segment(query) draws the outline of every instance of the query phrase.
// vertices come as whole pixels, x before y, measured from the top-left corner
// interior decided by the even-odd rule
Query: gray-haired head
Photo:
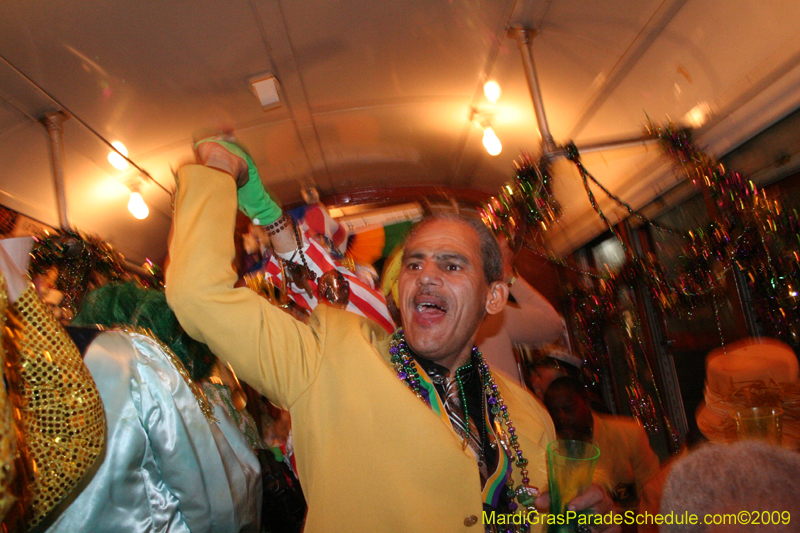
[[[749,440],[729,445],[711,444],[700,447],[673,465],[662,494],[660,513],[665,515],[671,512],[676,516],[685,512],[697,515],[699,524],[682,524],[662,525],[660,530],[672,533],[699,533],[707,531],[746,532],[758,530],[763,526],[734,523],[734,516],[743,511],[750,512],[758,511],[760,520],[762,511],[778,511],[770,519],[778,518],[779,524],[767,526],[764,530],[785,532],[798,531],[795,517],[800,515],[800,454],[759,441]],[[716,517],[712,520],[727,521],[724,525],[707,525],[703,523],[705,515]]]

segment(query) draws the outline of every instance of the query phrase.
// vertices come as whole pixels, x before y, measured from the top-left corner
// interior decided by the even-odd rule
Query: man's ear
[[[493,315],[502,311],[505,306],[508,299],[509,293],[508,285],[502,281],[497,281],[490,284],[485,306],[487,314]]]

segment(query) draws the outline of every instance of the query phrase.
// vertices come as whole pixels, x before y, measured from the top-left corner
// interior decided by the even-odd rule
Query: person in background
[[[533,392],[540,400],[544,401],[545,392],[552,382],[558,378],[568,376],[579,380],[580,369],[583,365],[583,361],[578,357],[557,346],[549,345],[540,350],[545,353],[533,361],[531,365],[532,368],[529,379],[530,387]]]
[[[523,373],[514,352],[514,344],[523,344],[534,347],[554,341],[561,336],[564,326],[561,318],[551,304],[523,278],[517,275],[513,266],[514,256],[506,238],[501,236],[499,242],[503,260],[503,278],[514,301],[509,301],[500,313],[487,316],[479,328],[476,340],[478,347],[494,369],[513,379],[522,387],[526,386]]]
[[[660,531],[667,533],[748,533],[755,531],[785,533],[798,532],[797,518],[800,514],[800,455],[795,452],[755,440],[746,440],[727,445],[717,444],[703,445],[673,465],[664,487],[660,510],[661,515],[672,513],[678,517],[688,513],[698,515],[698,524],[662,524]],[[703,519],[706,514],[721,520],[724,514],[728,523],[717,525],[705,525]],[[738,519],[734,522],[730,521],[732,516]]]
[[[33,495],[24,510],[25,522],[43,532],[110,532],[138,530],[217,532],[258,531],[261,505],[261,467],[247,440],[222,406],[211,406],[196,381],[209,369],[201,354],[213,359],[207,348],[185,336],[167,305],[163,293],[133,283],[106,285],[73,302],[79,312],[68,335],[38,297],[26,274],[30,253],[1,257],[0,266],[10,288],[9,299],[18,318],[13,321],[22,332],[10,334],[19,341],[10,357],[12,401],[22,414],[21,443],[30,451]],[[97,460],[87,465],[82,459],[91,452]],[[68,419],[62,422],[56,415],[65,410]],[[98,330],[97,322],[111,328]],[[91,413],[80,410],[95,406]],[[86,473],[76,480],[75,472]]]
[[[344,227],[332,219],[323,205],[316,203],[296,211],[302,218],[298,222],[289,212],[285,212],[264,190],[257,168],[248,153],[237,144],[231,132],[199,139],[195,144],[196,155],[212,168],[223,169],[239,165],[245,170],[237,179],[237,201],[239,210],[252,221],[251,232],[263,246],[269,244],[270,250],[260,269],[249,274],[270,280],[274,287],[279,287],[283,296],[292,301],[298,318],[309,315],[321,303],[336,306],[366,317],[381,325],[389,333],[394,327],[381,291],[375,289],[371,274],[364,268],[358,269],[349,257],[341,255],[346,243]],[[282,251],[287,243],[287,252]]]
[[[646,432],[632,418],[600,414],[592,411],[585,390],[578,380],[572,377],[562,377],[553,381],[545,392],[544,402],[553,419],[558,438],[580,440],[592,443],[600,449],[601,454],[595,472],[594,480],[609,490],[614,501],[622,510],[636,509],[645,484],[659,472],[660,464],[657,456],[651,447]]]
[[[685,494],[671,493],[672,508],[677,501],[687,502],[691,497],[702,509],[712,505],[711,499],[720,499],[721,505],[730,505],[732,495],[726,489],[724,494],[718,491],[729,483],[738,491],[737,484],[741,484],[765,459],[775,453],[765,449],[752,449],[738,445],[730,448],[714,446],[704,449],[709,442],[713,445],[736,443],[740,439],[733,414],[737,411],[758,407],[782,408],[783,413],[781,423],[781,436],[782,446],[796,451],[800,446],[800,418],[797,407],[800,402],[800,366],[794,351],[791,347],[775,339],[761,337],[740,339],[723,347],[712,350],[706,357],[706,377],[703,401],[696,411],[696,419],[700,433],[700,443],[690,441],[690,445],[662,466],[661,473],[645,487],[643,504],[651,513],[658,512],[664,487],[671,474],[672,468],[682,464],[684,458],[690,457],[677,475],[682,481],[674,483],[672,491],[682,491],[693,474],[685,469],[702,466],[699,472],[706,472],[706,466],[698,463],[704,460],[714,460],[728,449],[748,464],[735,474],[725,473],[711,481],[703,480]],[[682,526],[669,531],[700,531],[695,528]],[[639,530],[656,533],[656,526],[650,526]],[[760,478],[762,472],[752,478],[763,484],[767,478]],[[769,525],[766,530],[775,531],[780,530]],[[780,477],[773,482],[779,487]],[[732,482],[735,476],[740,481]],[[763,472],[770,472],[771,466]],[[733,460],[731,467],[737,466]]]
[[[698,428],[705,438],[712,442],[720,443],[737,441],[738,437],[734,415],[736,411],[759,407],[782,408],[782,445],[800,451],[800,364],[793,348],[777,339],[763,338],[745,338],[713,350],[706,356],[706,376],[703,400],[695,412]]]
[[[0,304],[3,326],[0,330],[0,359],[4,376],[3,392],[4,408],[0,448],[3,452],[0,474],[2,492],[0,496],[0,528],[4,531],[22,531],[41,526],[59,502],[64,500],[92,470],[103,451],[107,433],[102,400],[95,384],[78,351],[48,308],[39,298],[27,275],[27,264],[32,241],[27,237],[0,240]]]

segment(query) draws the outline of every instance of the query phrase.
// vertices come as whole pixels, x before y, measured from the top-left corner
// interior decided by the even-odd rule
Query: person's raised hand
[[[566,509],[570,511],[601,515],[605,515],[613,512],[613,501],[607,491],[597,484],[591,484],[587,490],[580,494],[568,503]],[[621,526],[612,524],[594,524],[590,526],[580,526],[582,531],[594,533],[621,533]],[[535,500],[535,506],[541,510],[547,510],[550,506],[550,497],[547,492]]]
[[[249,178],[247,162],[239,156],[232,153],[219,143],[215,142],[200,142],[195,149],[198,164],[210,167],[227,173],[233,176],[239,188],[245,185]]]

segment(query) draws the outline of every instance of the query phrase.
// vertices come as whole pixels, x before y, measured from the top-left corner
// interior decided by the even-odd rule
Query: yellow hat
[[[404,247],[398,244],[390,254],[386,260],[381,278],[382,280],[382,292],[386,298],[391,294],[396,305],[399,300],[398,286],[397,282],[401,268]]]
[[[800,411],[795,407],[800,399],[800,370],[797,358],[791,347],[777,340],[764,338],[748,338],[728,345],[725,349],[717,348],[708,355],[706,361],[706,382],[703,400],[695,413],[699,430],[710,440],[717,442],[727,442],[737,439],[733,413],[739,410],[754,407],[782,407],[784,411],[782,424],[784,441],[791,446],[800,445]]]

